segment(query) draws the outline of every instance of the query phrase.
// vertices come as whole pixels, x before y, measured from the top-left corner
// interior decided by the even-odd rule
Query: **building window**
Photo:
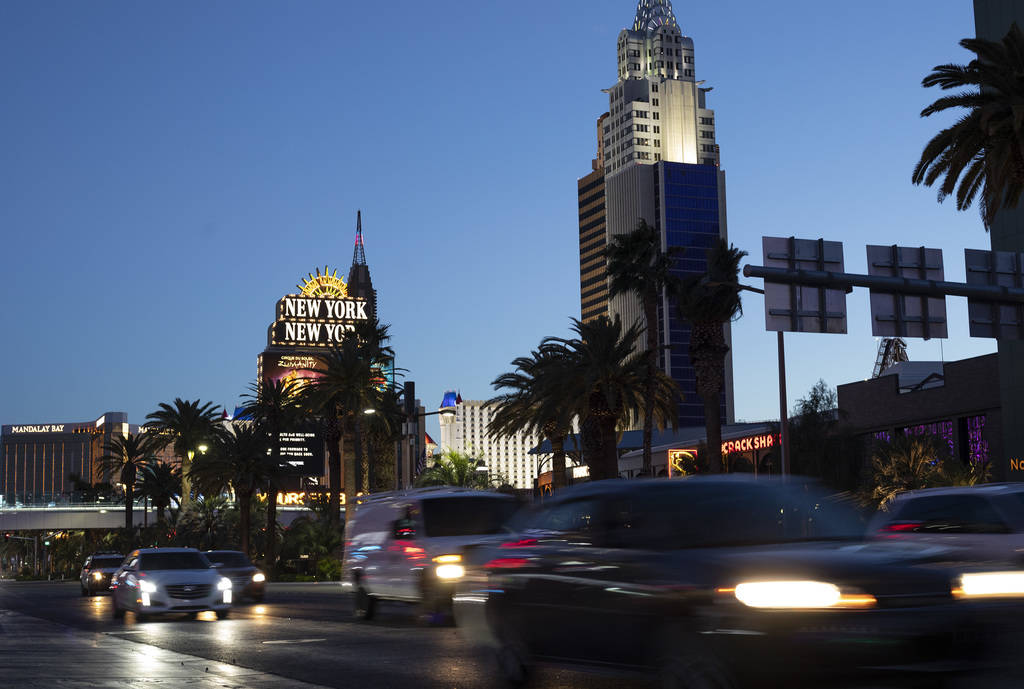
[[[652,114],[652,118],[655,120],[659,120],[661,118],[660,117],[658,112],[653,112]]]
[[[684,71],[684,75],[687,76],[691,77],[695,74],[694,73],[692,69],[687,69]]]
[[[653,132],[656,133],[660,133],[660,126],[656,125],[654,125],[653,128]]]
[[[684,56],[684,63],[688,64],[692,64],[693,62],[693,56]]]
[[[703,130],[699,133],[701,134],[701,138],[709,139],[713,139],[714,137],[714,132],[710,130]]]
[[[659,89],[658,84],[652,84],[652,92],[653,92],[657,93]]]
[[[659,99],[655,98],[653,99],[652,100],[652,105],[654,106],[658,106],[659,104]]]
[[[659,139],[654,139],[654,146],[656,147],[660,147],[661,143]]]

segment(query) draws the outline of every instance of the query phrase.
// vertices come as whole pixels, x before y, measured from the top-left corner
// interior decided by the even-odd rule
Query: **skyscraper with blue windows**
[[[632,232],[641,218],[661,232],[663,250],[674,246],[684,249],[673,270],[679,276],[705,271],[707,249],[720,237],[727,237],[724,171],[720,167],[720,152],[716,142],[715,113],[706,106],[706,96],[711,89],[696,79],[694,40],[681,34],[670,0],[640,0],[632,28],[620,32],[617,43],[618,82],[609,89],[609,110],[598,119],[598,150],[592,172],[578,181],[580,215],[581,315],[586,321],[604,314],[620,317],[625,325],[645,321],[639,301],[633,294],[609,298],[600,250],[616,235]],[[662,295],[656,327],[663,349],[659,364],[679,385],[683,393],[678,419],[681,427],[704,426],[705,417],[688,351],[690,328],[678,315],[669,295]],[[727,358],[721,410],[723,423],[734,421],[731,353]],[[726,325],[726,343],[731,346],[731,333]]]

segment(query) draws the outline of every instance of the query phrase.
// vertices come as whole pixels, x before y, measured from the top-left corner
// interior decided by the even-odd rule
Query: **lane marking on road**
[[[264,644],[288,644],[311,643],[322,642],[328,640],[325,638],[312,638],[310,639],[300,639],[278,640],[269,640],[261,642]]]

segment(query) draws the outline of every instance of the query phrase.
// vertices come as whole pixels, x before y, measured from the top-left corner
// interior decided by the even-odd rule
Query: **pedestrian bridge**
[[[96,504],[79,504],[40,506],[0,506],[0,531],[67,530],[96,529],[115,529],[123,527],[125,523],[125,514],[124,505]],[[309,513],[308,508],[301,506],[279,506],[277,510],[277,519],[279,524],[286,526],[298,517]],[[147,510],[142,504],[133,508],[133,522],[138,526],[156,524],[156,509],[150,506]]]

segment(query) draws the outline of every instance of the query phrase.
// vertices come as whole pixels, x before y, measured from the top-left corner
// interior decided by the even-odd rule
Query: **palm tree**
[[[724,336],[724,326],[742,313],[740,293],[743,289],[738,280],[740,260],[748,253],[729,245],[724,239],[719,239],[707,253],[707,268],[705,274],[685,277],[675,297],[680,316],[691,324],[689,355],[695,374],[697,391],[704,403],[706,435],[709,457],[709,472],[716,473],[722,472],[721,437],[721,392],[725,371],[725,356],[730,351]]]
[[[140,472],[144,472],[156,461],[152,449],[151,438],[145,434],[135,435],[129,433],[124,436],[114,435],[104,445],[104,454],[98,458],[98,463],[104,473],[109,473],[124,485],[125,497],[125,529],[134,529],[133,514],[134,490]]]
[[[897,434],[891,441],[878,443],[874,449],[871,462],[874,475],[865,502],[883,509],[900,493],[909,490],[943,486],[973,485],[987,481],[990,468],[984,462],[966,465],[951,456],[948,445],[934,436],[920,436]]]
[[[239,513],[242,551],[250,555],[250,544],[252,501],[259,487],[267,484],[274,467],[268,458],[269,434],[264,428],[254,423],[239,422],[232,425],[231,431],[220,436],[207,454],[203,455],[194,462],[191,471],[194,481],[208,494],[218,494],[230,488],[234,493]],[[272,524],[268,517],[268,534],[276,532],[276,518]],[[270,500],[268,495],[268,503],[276,503],[276,499]]]
[[[1024,118],[1020,114],[1024,104],[1024,34],[1015,22],[1006,36],[1000,41],[970,38],[960,41],[962,47],[975,53],[978,57],[966,65],[948,64],[936,66],[921,82],[924,87],[939,86],[942,90],[967,89],[953,95],[941,97],[923,110],[920,116],[925,117],[951,109],[962,108],[967,111],[955,124],[939,132],[929,141],[913,171],[913,183],[931,186],[942,178],[938,193],[939,202],[955,193],[957,210],[966,210],[980,193],[979,206],[986,228],[990,227],[999,209],[1016,207],[1024,190]]]
[[[558,369],[563,374],[551,384],[559,389],[567,412],[578,416],[585,434],[593,436],[589,441],[594,450],[586,453],[592,481],[618,477],[618,455],[617,446],[619,425],[631,421],[649,404],[654,410],[655,420],[662,424],[676,416],[675,398],[677,389],[673,381],[663,372],[656,372],[654,394],[647,399],[645,382],[646,366],[644,360],[637,355],[635,347],[639,333],[639,325],[635,324],[624,331],[617,315],[613,322],[605,316],[586,323],[571,319],[577,336],[571,339],[548,337],[541,341],[541,348],[551,347],[553,356],[565,357],[566,365]]]
[[[176,500],[180,498],[182,479],[180,469],[165,462],[158,462],[149,466],[140,474],[140,495],[148,497],[152,502],[157,511],[157,524],[162,525],[166,524],[165,510]]]
[[[418,486],[452,486],[485,489],[489,487],[489,480],[485,472],[477,471],[478,461],[467,454],[449,449],[436,458],[434,464],[426,469],[419,477],[416,482]]]
[[[158,410],[147,415],[146,419],[152,421],[147,427],[147,431],[156,433],[155,448],[172,446],[175,454],[181,459],[182,481],[181,502],[183,506],[191,503],[191,486],[188,474],[192,460],[201,446],[211,443],[218,433],[218,417],[219,407],[210,403],[200,403],[201,400],[189,401],[176,398],[172,404],[161,403]]]
[[[365,415],[363,420],[366,422],[365,439],[369,466],[374,468],[371,474],[373,478],[369,486],[369,491],[393,489],[397,480],[395,457],[395,442],[402,439],[402,425],[407,419],[402,398],[403,391],[396,387],[388,387],[378,393],[374,413]]]
[[[552,488],[556,490],[565,486],[565,439],[572,429],[572,416],[561,395],[560,382],[569,376],[570,372],[563,370],[571,362],[568,357],[560,356],[558,348],[544,347],[536,349],[528,356],[518,357],[511,362],[514,370],[501,375],[491,383],[495,390],[508,390],[486,402],[493,409],[488,428],[489,435],[496,437],[514,435],[520,432],[537,433],[548,439],[552,449]]]
[[[388,325],[381,325],[374,319],[357,325],[355,331],[317,357],[323,366],[317,370],[317,376],[305,390],[308,406],[323,418],[327,434],[330,482],[330,518],[333,526],[337,527],[340,510],[342,455],[341,441],[350,429],[353,434],[355,463],[345,462],[344,491],[347,505],[353,505],[359,479],[363,475],[362,420],[365,410],[378,408],[380,388],[384,381],[382,372],[391,366],[394,356],[393,350],[385,344],[390,338]]]
[[[264,473],[267,483],[267,508],[265,568],[272,572],[276,566],[277,554],[277,504],[278,480],[281,473],[280,451],[281,447],[281,434],[297,427],[302,421],[305,414],[300,393],[303,384],[284,378],[276,380],[264,379],[261,384],[254,383],[250,385],[251,394],[246,394],[241,416],[245,419],[254,423],[258,431],[265,434],[264,452],[269,448],[270,453],[269,464],[265,453],[262,458],[267,467]],[[248,514],[243,518],[248,519]]]
[[[677,291],[680,279],[671,273],[675,257],[681,253],[683,249],[673,247],[663,252],[660,232],[641,218],[636,228],[630,233],[614,236],[606,250],[609,285],[609,296],[614,297],[626,294],[634,294],[639,298],[644,318],[644,332],[646,336],[645,365],[645,392],[648,399],[653,398],[656,385],[655,373],[660,352],[657,313],[658,302],[663,300],[666,292],[671,293]],[[642,471],[644,475],[650,476],[652,459],[651,451],[654,422],[654,405],[644,405]]]

